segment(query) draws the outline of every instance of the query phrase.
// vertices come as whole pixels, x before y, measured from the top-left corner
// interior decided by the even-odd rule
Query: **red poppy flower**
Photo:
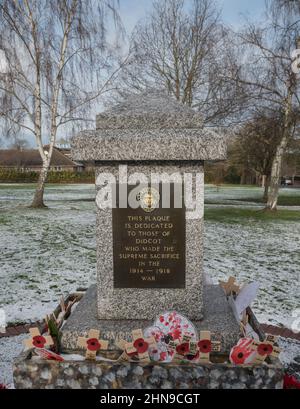
[[[284,384],[283,389],[300,389],[300,382],[293,376],[286,374],[284,377]]]
[[[273,351],[273,346],[270,344],[263,344],[263,343],[259,345],[257,349],[258,354],[262,356],[267,355],[271,355]]]
[[[133,344],[134,348],[136,348],[138,354],[139,353],[145,353],[148,349],[149,345],[144,339],[140,338],[136,340],[135,340]]]
[[[87,340],[87,349],[91,351],[97,351],[101,348],[101,344],[99,343],[98,339],[94,338],[91,338]]]
[[[201,353],[210,353],[212,349],[212,345],[210,340],[203,339],[205,340],[201,340],[198,342],[198,346],[199,348]]]
[[[238,365],[241,365],[245,363],[246,356],[245,356],[244,352],[241,351],[237,349],[231,354],[232,363],[233,362]]]
[[[189,351],[189,343],[183,343],[178,345],[177,344],[176,351],[177,353],[181,355],[184,355],[188,353]]]
[[[179,339],[181,336],[181,331],[180,329],[176,329],[171,333],[173,334],[168,334],[173,336],[171,337],[175,340]]]
[[[253,340],[248,338],[243,338],[239,340],[238,344],[233,347],[230,353],[230,362],[236,365],[242,365],[251,362],[252,359],[255,355],[255,351],[253,351],[251,347],[253,342]]]
[[[32,338],[32,344],[37,348],[44,348],[44,346],[46,343],[46,339],[42,336],[41,335],[37,335]]]
[[[164,317],[162,316],[161,315],[159,319],[161,323],[162,322],[164,321]]]

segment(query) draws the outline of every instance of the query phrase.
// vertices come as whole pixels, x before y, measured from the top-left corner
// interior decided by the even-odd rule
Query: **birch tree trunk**
[[[43,162],[43,166],[41,172],[40,172],[34,196],[32,203],[30,207],[35,208],[46,208],[45,204],[44,203],[44,189],[48,174],[49,168],[48,161],[44,163]]]
[[[273,160],[270,179],[270,188],[269,188],[267,204],[265,210],[277,211],[277,207],[279,190],[281,179],[281,173],[283,157],[287,147],[290,135],[291,129],[291,121],[292,99],[292,90],[290,86],[288,93],[285,110],[284,117],[284,121],[283,134],[279,144],[277,147],[275,155]]]
[[[283,156],[287,146],[288,140],[288,132],[285,132],[283,137],[278,147],[277,148],[275,156],[273,161],[270,182],[270,188],[268,194],[268,198],[266,207],[266,211],[267,210],[277,211],[277,204],[278,200],[279,190],[281,179],[281,171]]]
[[[45,208],[44,199],[44,189],[50,167],[54,146],[56,141],[57,129],[57,125],[56,121],[57,115],[59,94],[62,81],[62,73],[65,62],[67,48],[72,22],[76,12],[77,0],[73,0],[70,10],[66,17],[63,36],[60,51],[60,55],[57,75],[54,84],[53,96],[51,102],[51,126],[49,148],[48,153],[46,156],[43,150],[41,134],[41,119],[42,115],[41,108],[41,92],[40,69],[39,49],[36,50],[37,62],[36,66],[37,76],[35,97],[36,105],[36,117],[39,119],[35,121],[36,139],[43,162],[43,166],[39,176],[38,182],[31,207],[36,208]],[[33,36],[35,39],[35,29],[33,24]],[[38,44],[36,40],[34,44]]]

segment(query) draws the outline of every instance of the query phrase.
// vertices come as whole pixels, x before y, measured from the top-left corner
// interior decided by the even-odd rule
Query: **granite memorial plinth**
[[[110,341],[110,346],[124,332],[129,334],[132,328],[148,325],[163,311],[176,310],[197,324],[197,328],[215,330],[223,339],[222,349],[227,348],[238,338],[239,327],[230,310],[225,296],[219,288],[206,287],[207,294],[203,293],[204,276],[203,265],[204,160],[224,160],[226,156],[226,145],[223,137],[208,129],[203,128],[202,118],[199,113],[162,93],[149,92],[138,96],[134,95],[124,102],[97,116],[95,131],[83,131],[72,140],[72,156],[75,161],[95,161],[96,174],[97,297],[93,288],[89,291],[76,312],[80,317],[71,318],[63,330],[63,345],[70,348],[78,333],[90,326],[101,329]],[[157,206],[149,211],[142,205],[135,209],[130,208],[127,203],[121,205],[118,197],[126,188],[127,198],[134,189],[147,200],[154,201],[157,194]],[[169,208],[162,205],[162,190],[168,182],[170,186],[170,197],[181,183],[183,204],[181,208],[170,200]],[[115,206],[102,207],[97,198],[102,197],[109,183],[114,184],[116,190],[107,194]],[[156,189],[149,190],[148,180],[156,184]],[[188,204],[185,197],[189,192],[191,196]]]
[[[16,388],[98,388],[195,388],[199,389],[234,388],[282,388],[283,369],[278,360],[256,365],[234,366],[229,361],[229,353],[240,337],[240,324],[235,317],[224,291],[219,285],[208,284],[203,270],[204,204],[204,161],[225,160],[226,146],[224,138],[211,130],[203,128],[201,115],[160,92],[131,96],[127,101],[97,116],[96,130],[82,132],[72,140],[72,154],[74,161],[95,161],[96,193],[97,283],[88,289],[67,318],[61,330],[61,348],[65,355],[65,362],[37,360],[31,351],[27,351],[14,361],[14,379]],[[197,331],[203,330],[211,332],[211,340],[220,342],[220,351],[212,353],[206,363],[124,362],[119,361],[121,353],[119,340],[131,340],[132,330],[149,328],[160,313],[174,310],[191,320]],[[108,347],[94,360],[86,361],[78,349],[78,337],[86,337],[91,329],[100,330],[101,338],[108,341]],[[253,328],[262,339],[258,325],[253,318]],[[215,281],[219,278],[216,270]]]

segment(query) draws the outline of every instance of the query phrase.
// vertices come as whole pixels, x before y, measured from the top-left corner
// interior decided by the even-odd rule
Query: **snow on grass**
[[[207,205],[207,212],[209,216],[205,222],[205,250],[204,257],[205,271],[215,284],[221,276],[222,280],[231,275],[236,276],[238,281],[242,283],[257,280],[260,284],[260,290],[253,306],[254,311],[261,322],[266,322],[290,327],[294,319],[293,312],[299,307],[300,279],[300,215],[297,207],[286,207],[273,216],[257,212],[263,205],[250,203],[249,205],[237,200],[243,198],[259,198],[263,193],[262,188],[250,187],[223,187],[205,186],[205,200],[216,205]],[[300,197],[300,189],[281,189],[280,196]],[[245,209],[252,209],[253,215],[249,212]]]
[[[96,280],[95,224],[94,185],[48,185],[46,191],[46,200],[49,210],[36,210],[27,208],[33,193],[33,185],[0,185],[0,307],[5,309],[8,321],[19,321],[40,319],[57,305],[61,294],[65,295],[79,287],[87,287]],[[226,222],[226,218],[222,220],[211,217],[205,221],[205,247],[204,260],[205,270],[216,283],[232,274],[240,281],[244,282],[256,280],[262,284],[254,309],[261,321],[287,325],[291,323],[293,312],[299,305],[300,220],[260,220],[243,217]],[[222,211],[222,206],[229,204],[242,209],[246,204],[238,201],[239,197],[258,197],[263,192],[258,188],[233,187],[217,188],[208,185],[205,190],[206,200],[214,202],[213,208]],[[283,194],[299,195],[299,189],[285,189]],[[252,203],[249,208],[258,207]]]
[[[56,306],[61,294],[65,295],[80,286],[87,286],[95,281],[95,266],[96,262],[95,247],[95,219],[93,203],[85,200],[93,198],[93,187],[84,185],[80,186],[61,186],[48,188],[46,197],[50,210],[37,210],[25,208],[32,195],[32,188],[15,189],[11,186],[8,190],[0,189],[0,198],[9,196],[10,200],[1,199],[0,204],[4,221],[0,224],[1,234],[0,243],[1,247],[0,270],[0,305],[5,309],[8,321],[34,320],[42,317]],[[14,197],[13,203],[10,197]]]
[[[289,368],[291,364],[298,368],[296,372],[294,367],[295,372],[292,374],[296,375],[297,379],[300,381],[300,342],[296,340],[292,339],[285,338],[279,337],[278,342],[279,346],[282,350],[279,357],[282,363],[285,368]],[[297,361],[294,361],[296,357]]]
[[[279,223],[256,221],[246,224],[237,222],[236,224],[207,221],[205,225],[205,249],[204,258],[205,270],[215,284],[220,278],[225,279],[230,275],[236,276],[239,283],[246,283],[252,281],[257,281],[261,284],[258,296],[253,306],[255,313],[261,322],[268,322],[290,326],[293,312],[299,305],[299,269],[300,223],[290,222]]]
[[[247,186],[223,186],[219,187],[212,185],[205,185],[205,202],[208,204],[222,204],[241,207],[262,208],[263,204],[261,203],[263,195],[263,189],[259,187]],[[290,202],[294,205],[289,208],[294,210],[300,210],[300,189],[294,188],[282,188],[280,190],[279,203],[287,204]],[[287,206],[279,206],[279,208],[288,208]]]

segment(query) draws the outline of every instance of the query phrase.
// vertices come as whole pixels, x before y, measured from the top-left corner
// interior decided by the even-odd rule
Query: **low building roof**
[[[0,167],[42,167],[42,160],[38,150],[36,149],[27,149],[23,150],[17,149],[7,149],[3,150],[0,150]],[[51,166],[64,166],[73,167],[78,165],[58,150],[54,148],[52,157],[51,162]],[[45,151],[49,148],[44,147]]]

